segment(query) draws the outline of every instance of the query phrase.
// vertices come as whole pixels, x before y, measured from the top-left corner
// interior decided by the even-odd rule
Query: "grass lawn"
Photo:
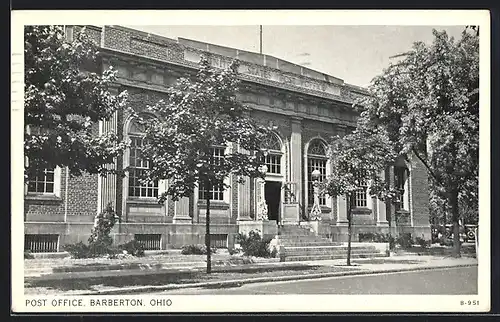
[[[212,274],[207,274],[203,271],[193,271],[159,274],[137,276],[115,277],[106,277],[79,279],[29,282],[25,283],[25,295],[70,295],[85,292],[89,292],[123,287],[140,286],[150,286],[186,284],[211,281],[222,281],[244,279],[256,277],[274,277],[292,275],[308,275],[312,274],[350,271],[360,269],[353,267],[311,266],[300,265],[295,267],[253,268],[245,271],[233,272],[220,272],[221,269],[214,268]]]

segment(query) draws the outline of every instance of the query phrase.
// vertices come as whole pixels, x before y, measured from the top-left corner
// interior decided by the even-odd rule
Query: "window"
[[[273,154],[268,154],[265,158],[265,164],[267,167],[267,171],[268,173],[277,174],[281,174],[281,155]]]
[[[203,181],[201,181],[199,189],[199,200],[206,200],[208,196],[209,200],[214,200],[223,201],[224,194],[223,191],[223,186],[221,185],[214,185],[208,189],[208,192],[205,188]]]
[[[28,184],[28,192],[30,193],[51,194],[55,194],[55,170],[44,169],[44,170],[30,178],[29,177]]]
[[[59,187],[60,173],[60,169],[61,168],[57,167],[53,169],[44,169],[33,175],[28,178],[28,183],[27,192],[33,194],[58,194]],[[48,137],[51,132],[49,129],[40,127],[41,126],[26,125],[26,134],[39,137],[40,136]]]
[[[403,209],[407,209],[406,194],[406,184],[408,176],[408,169],[405,167],[400,167],[398,166],[394,168],[394,180],[395,186],[399,191],[399,201],[396,205],[397,210]]]
[[[141,149],[144,144],[144,139],[140,137],[131,136],[131,143],[129,159],[129,164],[130,168],[129,175],[129,197],[149,197],[154,198],[158,197],[158,181],[151,182],[146,184],[142,183],[140,179],[144,172],[144,170],[149,169],[151,165],[150,161],[142,158],[141,155]]]
[[[212,185],[207,192],[205,188],[205,184],[201,179],[199,186],[198,192],[198,196],[199,200],[206,200],[208,196],[209,200],[214,200],[223,201],[224,199],[224,188],[222,184]],[[212,163],[216,165],[221,164],[224,157],[224,147],[217,147],[215,148],[211,148],[210,150],[212,154]]]
[[[267,151],[267,155],[264,158],[264,162],[267,167],[267,173],[276,174],[281,174],[281,162],[282,156],[281,147],[281,143],[278,137],[274,134],[271,134],[265,138],[261,144],[261,148]]]
[[[312,172],[317,169],[320,173],[319,182],[323,182],[326,178],[327,172],[326,174],[327,163],[326,150],[324,144],[319,140],[315,140],[310,143],[308,150],[307,161],[307,171],[308,193],[308,205],[312,205],[314,202],[314,194]],[[319,198],[320,205],[326,205],[326,199],[325,195],[321,195]]]
[[[354,198],[353,202],[354,208],[360,208],[367,207],[367,194],[368,186],[365,180],[363,180],[359,188],[354,194]]]

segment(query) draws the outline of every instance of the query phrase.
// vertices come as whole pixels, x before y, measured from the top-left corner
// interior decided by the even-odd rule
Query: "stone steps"
[[[347,258],[347,244],[344,243],[334,242],[329,239],[318,236],[306,226],[290,225],[281,228],[279,237],[280,242],[283,247],[282,261],[297,261],[320,260],[325,260],[342,259]],[[375,246],[363,245],[356,245],[355,243],[351,245],[351,258],[361,258],[384,257],[388,255],[378,250]]]

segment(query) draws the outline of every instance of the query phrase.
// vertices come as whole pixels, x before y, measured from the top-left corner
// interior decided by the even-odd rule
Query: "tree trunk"
[[[210,196],[209,192],[210,186],[208,179],[205,184],[206,206],[206,226],[205,243],[207,250],[207,262],[206,273],[209,274],[211,273],[211,251],[210,230]]]
[[[453,248],[452,257],[461,257],[460,250],[460,231],[459,220],[458,197],[458,190],[453,190],[450,195],[449,200],[450,201],[453,229]]]
[[[348,194],[347,199],[347,203],[348,207],[347,211],[348,227],[348,238],[347,257],[347,266],[351,266],[351,249],[352,229],[352,216],[351,212],[352,208],[351,202],[351,198]]]

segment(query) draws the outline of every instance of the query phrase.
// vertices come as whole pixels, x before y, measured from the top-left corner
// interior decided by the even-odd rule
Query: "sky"
[[[313,69],[342,79],[347,83],[360,86],[368,86],[372,78],[380,74],[390,63],[390,57],[411,49],[413,43],[417,41],[432,42],[432,29],[445,30],[449,35],[458,39],[465,26],[390,26],[378,25],[372,26],[352,25],[348,26],[322,25],[262,25],[262,45],[263,53]],[[259,25],[234,26],[196,25],[192,26],[168,25],[125,25],[128,27],[175,39],[181,37],[259,53]]]

